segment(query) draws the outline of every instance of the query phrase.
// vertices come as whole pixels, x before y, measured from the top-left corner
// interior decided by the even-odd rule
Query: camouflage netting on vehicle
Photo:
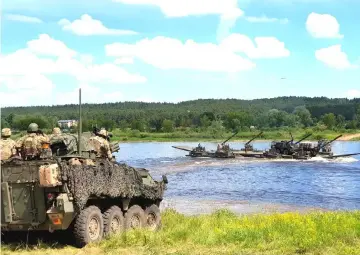
[[[62,179],[67,182],[70,190],[74,197],[75,204],[78,208],[76,209],[81,209],[85,206],[87,201],[90,196],[107,196],[113,198],[117,197],[126,198],[142,197],[151,200],[163,200],[164,184],[161,182],[155,182],[151,186],[143,184],[142,178],[140,174],[136,169],[125,164],[121,164],[113,163],[107,160],[97,160],[96,165],[95,166],[87,165],[68,165],[65,161],[59,162],[62,169]]]

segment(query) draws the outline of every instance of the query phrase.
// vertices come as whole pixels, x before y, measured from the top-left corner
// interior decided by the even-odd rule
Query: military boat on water
[[[220,144],[217,145],[217,149],[215,150],[208,151],[199,143],[197,147],[193,148],[186,147],[182,146],[172,146],[173,148],[181,150],[187,151],[190,153],[185,156],[189,157],[204,158],[202,157],[209,158],[235,158],[235,154],[234,152],[226,142],[228,141],[235,136],[238,132],[235,133]]]
[[[256,135],[256,136],[252,138],[247,142],[244,144],[244,148],[243,148],[239,150],[233,150],[233,152],[236,156],[249,157],[255,157],[263,154],[264,152],[265,151],[261,150],[254,149],[252,144],[250,143],[253,141],[257,138],[261,136],[263,133],[264,132],[260,132],[260,133]]]

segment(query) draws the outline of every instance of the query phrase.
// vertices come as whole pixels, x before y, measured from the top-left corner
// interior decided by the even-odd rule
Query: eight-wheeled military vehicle
[[[163,197],[167,182],[166,175],[159,181],[154,180],[147,169],[137,169],[125,164],[120,164],[113,160],[97,157],[93,149],[82,135],[81,120],[81,90],[79,90],[79,105],[80,123],[77,137],[70,134],[64,134],[62,139],[43,145],[41,156],[31,160],[25,160],[20,157],[14,157],[1,162],[1,230],[4,235],[10,231],[29,231],[46,230],[50,232],[57,231],[69,231],[75,240],[78,247],[83,247],[89,243],[101,241],[103,237],[113,233],[133,228],[145,227],[155,230],[161,226],[161,220],[159,207]],[[113,143],[112,148],[117,150],[118,146]]]

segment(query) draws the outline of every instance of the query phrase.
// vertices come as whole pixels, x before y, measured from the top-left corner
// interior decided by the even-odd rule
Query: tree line
[[[300,128],[322,126],[329,129],[353,129],[360,128],[360,99],[331,99],[324,97],[280,97],[250,100],[228,99],[203,99],[174,103],[160,103],[126,102],[95,104],[82,104],[83,131],[91,131],[93,126],[104,127],[110,130],[115,128],[128,129],[151,132],[171,132],[177,129],[190,128],[199,129],[204,128],[208,129],[233,131],[238,130],[248,130],[254,127],[259,129],[289,127],[296,127]],[[42,129],[50,129],[57,126],[57,120],[68,119],[78,119],[78,105],[72,105],[17,107],[6,107],[2,109],[1,122],[1,127],[10,127],[16,130],[26,130],[30,122],[36,122]]]

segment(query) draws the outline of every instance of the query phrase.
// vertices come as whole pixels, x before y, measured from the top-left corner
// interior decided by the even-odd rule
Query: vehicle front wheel
[[[145,225],[146,227],[146,218],[144,210],[139,206],[138,205],[134,205],[129,208],[125,215],[125,228],[128,229],[134,229],[143,228]]]
[[[81,211],[79,215],[76,217],[74,227],[74,235],[77,247],[81,248],[85,246],[90,243],[98,242],[102,240],[104,228],[103,222],[103,218],[101,212],[99,208],[95,206],[90,206],[85,209]]]

